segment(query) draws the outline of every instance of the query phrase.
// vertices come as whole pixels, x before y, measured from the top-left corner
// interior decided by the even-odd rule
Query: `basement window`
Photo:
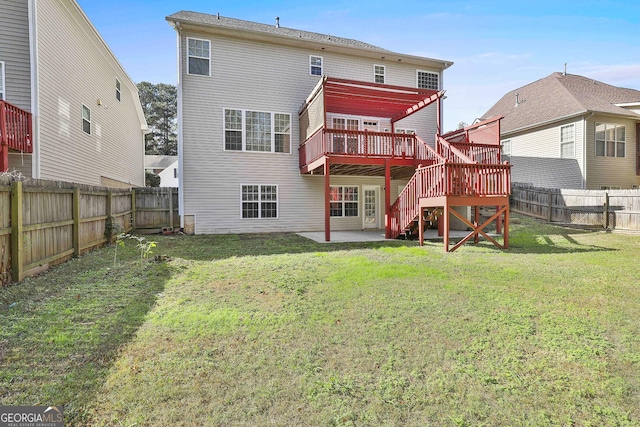
[[[358,186],[330,186],[330,217],[357,217],[359,212],[358,193]]]
[[[241,217],[244,219],[255,219],[278,218],[278,196],[277,198],[278,189],[278,185],[241,185],[241,192],[242,203],[241,210]]]

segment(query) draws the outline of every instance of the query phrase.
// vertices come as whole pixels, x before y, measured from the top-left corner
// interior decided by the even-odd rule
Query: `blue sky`
[[[444,84],[447,94],[444,110],[445,130],[454,129],[461,120],[470,123],[485,112],[506,92],[563,69],[566,61],[568,73],[583,75],[611,84],[640,90],[640,0],[581,0],[440,1],[367,2],[358,0],[327,0],[322,2],[270,1],[215,2],[200,0],[111,0],[107,2],[92,0],[77,0],[134,81],[176,83],[176,34],[163,18],[180,10],[189,10],[272,24],[278,15],[282,26],[357,39],[397,52],[453,61],[454,65],[445,71]]]

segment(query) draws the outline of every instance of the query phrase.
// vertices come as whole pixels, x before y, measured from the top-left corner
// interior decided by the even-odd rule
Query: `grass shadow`
[[[93,402],[121,348],[132,340],[173,273],[169,263],[139,263],[139,252],[133,248],[120,248],[117,266],[113,264],[113,247],[107,247],[55,267],[45,274],[29,279],[0,290],[0,400],[5,405],[50,405],[63,406],[66,425],[86,425],[88,405]]]

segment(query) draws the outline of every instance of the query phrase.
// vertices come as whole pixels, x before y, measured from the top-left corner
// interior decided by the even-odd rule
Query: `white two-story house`
[[[328,241],[331,230],[386,229],[388,237],[395,237],[411,221],[418,217],[417,199],[426,197],[451,195],[453,190],[434,178],[456,176],[459,182],[471,169],[444,173],[444,151],[434,138],[440,133],[444,70],[453,64],[448,61],[401,54],[355,40],[282,27],[278,20],[270,25],[182,10],[166,18],[177,32],[179,65],[178,98],[180,209],[186,232],[221,233],[324,230]],[[405,192],[405,202],[411,209],[400,208],[396,201],[420,166],[430,166],[436,163],[443,169],[423,170],[422,182],[430,183]],[[456,149],[446,152],[462,161],[471,161]],[[427,187],[440,189],[427,194]]]
[[[0,172],[18,170],[27,178],[49,179],[115,187],[144,186],[144,137],[147,127],[135,85],[75,0],[1,0],[0,5]]]

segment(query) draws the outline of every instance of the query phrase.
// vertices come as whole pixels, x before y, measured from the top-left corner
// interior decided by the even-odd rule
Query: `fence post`
[[[73,206],[72,210],[73,218],[73,241],[74,257],[78,257],[80,254],[80,187],[73,187]]]
[[[136,192],[135,188],[132,188],[131,193],[131,216],[132,214],[131,221],[131,231],[135,233],[136,223],[135,225],[136,215]]]
[[[17,282],[22,281],[24,272],[23,267],[24,244],[23,227],[23,194],[21,181],[16,181],[12,183],[11,198],[11,255],[12,281]]]
[[[603,208],[604,214],[604,228],[607,229],[609,228],[609,193],[605,191],[605,199]]]
[[[553,207],[552,198],[552,191],[550,190],[549,189],[547,193],[548,197],[548,222],[552,222],[553,216],[552,211]]]
[[[112,190],[108,190],[107,194],[106,205],[106,212],[107,220],[106,218],[107,230],[107,234],[108,244],[112,244],[114,225],[115,227],[114,220],[112,214],[112,206],[113,194]]]

